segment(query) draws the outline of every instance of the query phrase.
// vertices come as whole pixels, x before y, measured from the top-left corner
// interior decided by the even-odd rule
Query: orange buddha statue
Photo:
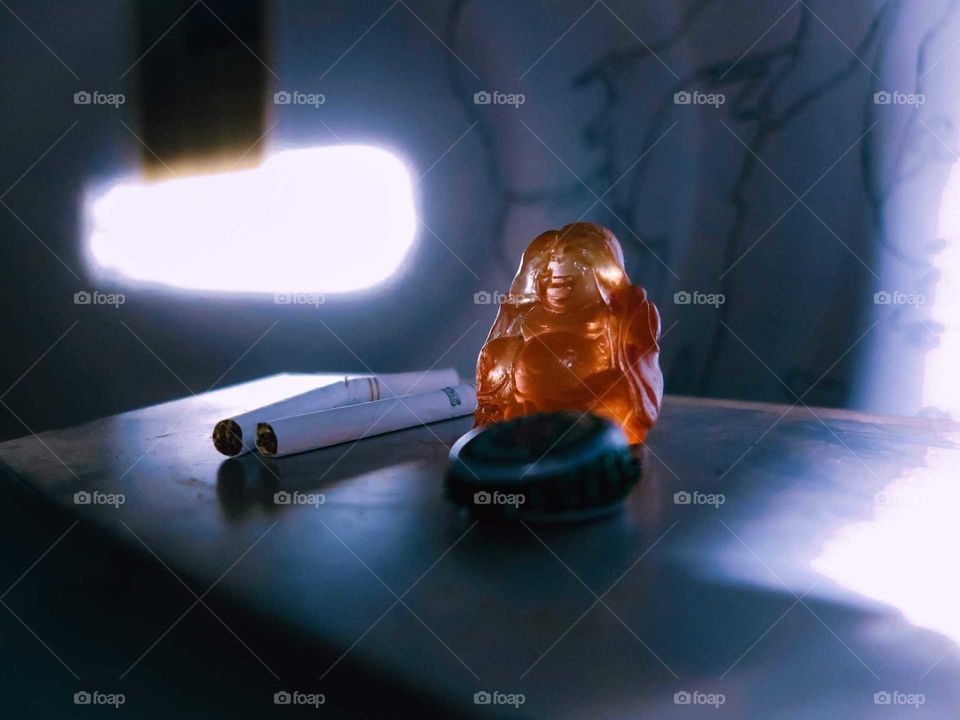
[[[504,300],[478,359],[476,427],[537,412],[567,411],[588,412],[608,418],[621,425],[631,443],[642,443],[659,414],[663,384],[659,361],[660,314],[641,287],[631,285],[624,269],[622,250],[616,237],[607,229],[591,223],[580,222],[543,233],[532,241],[524,253],[509,294]]]

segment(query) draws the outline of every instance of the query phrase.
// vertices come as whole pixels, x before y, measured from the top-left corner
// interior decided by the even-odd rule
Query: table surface
[[[263,460],[253,454],[229,460],[213,451],[209,434],[216,420],[330,380],[335,376],[278,375],[250,383],[0,444],[0,459],[6,471],[114,542],[163,563],[188,584],[228,603],[272,632],[276,644],[296,643],[319,691],[333,699],[356,667],[456,715],[569,718],[881,717],[956,718],[960,709],[960,585],[956,581],[959,427],[942,421],[869,416],[843,411],[669,397],[645,451],[644,477],[621,514],[597,523],[565,527],[501,527],[478,524],[443,498],[442,481],[449,445],[471,426],[467,417],[286,458]],[[524,695],[520,708],[474,704],[478,691]],[[124,495],[123,505],[74,503],[79,491]],[[305,501],[322,494],[324,503],[275,504],[274,493],[284,490]]]

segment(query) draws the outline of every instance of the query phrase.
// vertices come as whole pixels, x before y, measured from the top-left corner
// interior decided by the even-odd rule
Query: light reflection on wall
[[[389,151],[371,146],[335,146],[279,151],[254,169],[178,178],[159,182],[123,181],[86,200],[87,250],[94,272],[130,284],[156,284],[185,289],[246,293],[335,293],[367,288],[384,280],[397,270],[414,241],[417,224],[412,182],[406,166]]]
[[[931,448],[927,451],[926,465],[891,483],[875,497],[876,510],[873,519],[844,526],[826,541],[819,556],[810,563],[815,570],[857,593],[898,608],[909,622],[941,633],[960,643],[960,579],[956,572],[956,553],[960,543],[960,523],[956,519],[960,506],[960,483],[957,479],[955,449]]]
[[[943,327],[937,346],[928,352],[925,361],[923,404],[949,413],[956,419],[960,419],[960,342],[960,327],[956,324],[960,315],[960,162],[953,166],[943,192],[938,227],[938,236],[946,242],[945,248],[938,253],[934,260],[939,276],[931,309],[931,319]]]

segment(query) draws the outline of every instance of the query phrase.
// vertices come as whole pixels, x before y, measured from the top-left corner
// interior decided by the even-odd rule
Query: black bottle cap
[[[611,421],[589,414],[560,412],[530,415],[472,430],[457,441],[451,450],[446,480],[447,495],[456,503],[470,508],[479,519],[555,522],[588,520],[618,510],[640,476],[639,462],[635,460],[623,431]]]

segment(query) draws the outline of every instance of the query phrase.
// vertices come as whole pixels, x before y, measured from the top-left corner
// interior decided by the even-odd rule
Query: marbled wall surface
[[[582,216],[611,226],[625,244],[631,274],[649,288],[664,314],[664,363],[671,392],[861,407],[884,412],[914,413],[922,406],[923,359],[942,330],[921,306],[896,302],[904,294],[935,300],[938,283],[930,258],[938,251],[937,218],[946,171],[956,158],[956,90],[949,82],[956,69],[960,25],[957,2],[745,3],[704,0],[686,3],[524,3],[455,3],[446,15],[451,83],[486,152],[486,174],[499,196],[493,231],[508,269],[524,241],[542,229]],[[485,83],[524,95],[527,101],[515,113],[470,104],[469,90]],[[677,292],[721,296],[714,305],[676,304]],[[876,292],[894,297],[892,306],[875,303]]]

